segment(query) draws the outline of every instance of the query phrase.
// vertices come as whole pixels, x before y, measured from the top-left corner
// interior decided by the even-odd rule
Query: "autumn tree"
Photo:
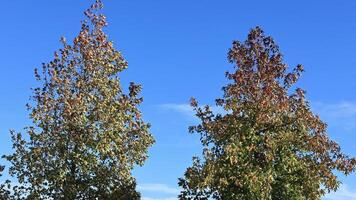
[[[69,44],[62,38],[63,48],[56,52],[53,60],[43,66],[41,70],[35,70],[35,76],[39,83],[39,87],[33,89],[32,101],[28,105],[33,125],[26,128],[26,136],[20,133],[12,132],[14,153],[4,157],[11,163],[10,174],[18,179],[15,192],[17,196],[23,199],[63,199],[67,200],[82,199],[108,199],[129,200],[140,199],[140,195],[135,189],[136,184],[131,172],[136,165],[143,165],[147,157],[147,150],[155,142],[149,131],[149,125],[143,121],[138,107],[143,100],[139,95],[142,86],[131,83],[127,91],[123,89],[119,78],[120,72],[126,69],[128,65],[120,52],[114,49],[113,44],[102,30],[107,25],[105,17],[99,12],[103,6],[101,1],[97,0],[85,13],[88,20],[83,21],[79,35],[74,38],[73,44]]]
[[[193,158],[193,165],[186,170],[184,178],[179,179],[179,184],[183,189],[178,198],[182,199],[208,199],[233,200],[237,199],[266,200],[290,199],[294,200],[305,199],[319,199],[326,193],[332,190],[336,190],[340,184],[335,173],[339,171],[347,175],[355,170],[356,159],[348,157],[341,152],[339,145],[328,137],[326,124],[316,115],[311,110],[309,104],[305,97],[305,91],[299,88],[293,90],[295,84],[303,71],[302,65],[298,65],[292,70],[288,72],[288,67],[283,61],[282,54],[272,38],[265,35],[258,26],[249,33],[246,42],[233,41],[233,45],[228,54],[228,60],[235,65],[235,71],[225,73],[230,83],[223,88],[224,94],[223,98],[216,100],[217,106],[221,107],[227,112],[223,114],[214,114],[209,106],[200,107],[195,99],[191,99],[191,104],[196,112],[196,116],[201,120],[201,124],[190,127],[190,132],[200,134],[202,144],[204,148],[202,156]]]

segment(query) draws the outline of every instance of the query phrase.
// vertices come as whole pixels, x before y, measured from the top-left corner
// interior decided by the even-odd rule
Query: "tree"
[[[143,100],[139,95],[142,86],[131,83],[126,93],[120,84],[119,75],[128,65],[120,53],[114,49],[113,44],[103,32],[103,28],[107,25],[105,17],[99,12],[103,5],[101,1],[97,0],[85,13],[88,20],[82,22],[82,26],[79,34],[70,46],[63,37],[63,48],[56,52],[52,61],[43,65],[42,70],[35,70],[35,76],[40,86],[33,90],[32,100],[28,106],[33,125],[26,128],[28,139],[20,133],[12,132],[14,153],[4,157],[11,162],[10,174],[18,179],[19,184],[16,188],[17,195],[23,199],[140,199],[140,195],[135,189],[136,184],[131,172],[134,166],[143,164],[147,157],[147,150],[155,142],[149,131],[150,125],[144,122],[138,107]]]
[[[209,106],[199,107],[196,100],[192,98],[191,103],[201,124],[190,127],[190,132],[200,134],[202,144],[204,148],[202,157],[194,157],[192,166],[187,169],[184,177],[179,180],[179,185],[184,189],[179,196],[180,199],[207,199],[211,198],[224,200],[241,199],[274,199],[319,199],[327,192],[337,189],[340,183],[337,178],[335,172],[339,171],[347,175],[355,170],[356,160],[345,155],[341,152],[339,145],[327,137],[327,125],[316,115],[310,110],[309,104],[305,97],[305,91],[299,88],[293,91],[292,87],[297,81],[303,71],[302,65],[298,65],[291,72],[287,72],[288,67],[283,61],[282,54],[272,38],[266,35],[258,26],[249,33],[246,42],[233,41],[233,45],[228,54],[229,61],[235,65],[235,71],[226,73],[227,78],[231,81],[227,86],[223,87],[224,97],[216,100],[216,104],[225,110],[226,114],[214,114]]]

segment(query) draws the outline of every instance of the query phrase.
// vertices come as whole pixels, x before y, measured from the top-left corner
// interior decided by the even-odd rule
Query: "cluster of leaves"
[[[226,114],[214,114],[209,106],[199,107],[196,100],[192,98],[191,103],[201,121],[199,125],[190,127],[190,132],[200,133],[201,142],[204,147],[202,158],[194,157],[192,166],[187,169],[184,178],[180,179],[179,184],[183,189],[180,195],[180,199],[208,199],[212,198],[224,200],[243,199],[275,199],[320,199],[325,193],[338,188],[339,182],[335,173],[335,169],[347,175],[355,170],[356,158],[350,158],[342,153],[338,144],[328,138],[326,131],[326,124],[313,114],[305,97],[305,91],[299,88],[291,92],[292,87],[297,81],[303,71],[302,65],[298,65],[291,73],[286,72],[288,67],[284,62],[278,47],[272,38],[264,35],[263,31],[258,27],[249,32],[248,39],[244,42],[233,41],[233,45],[228,54],[229,61],[235,65],[235,72],[225,74],[231,83],[223,88],[224,94],[223,99],[216,99],[216,104],[226,110]]]
[[[141,89],[141,85],[130,84],[128,94],[123,91],[119,78],[119,73],[127,68],[127,63],[119,52],[113,48],[113,43],[109,41],[103,30],[107,24],[104,16],[98,12],[103,6],[102,1],[98,0],[84,13],[89,20],[83,21],[80,33],[74,40],[71,46],[62,38],[63,48],[56,52],[53,60],[43,65],[42,70],[36,70],[35,75],[40,84],[34,91],[31,103],[28,107],[34,125],[26,128],[28,139],[20,133],[12,132],[14,154],[4,156],[11,164],[9,171],[11,176],[17,177],[19,183],[11,189],[15,199],[140,199],[140,195],[135,189],[136,184],[131,172],[134,166],[143,164],[147,157],[147,149],[155,142],[149,131],[149,125],[143,121],[138,106],[142,102],[142,98],[138,96]]]
[[[10,199],[11,197],[11,192],[9,191],[11,187],[10,182],[11,181],[6,180],[5,182],[0,185],[0,199],[5,199],[3,200]],[[0,177],[2,176],[2,172],[3,172],[5,168],[4,166],[0,166]]]

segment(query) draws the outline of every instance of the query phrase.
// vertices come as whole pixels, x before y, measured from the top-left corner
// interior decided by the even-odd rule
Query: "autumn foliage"
[[[347,175],[355,170],[356,159],[350,158],[342,153],[339,145],[327,136],[327,125],[316,115],[311,110],[309,104],[305,97],[305,91],[299,88],[292,90],[293,86],[297,81],[304,70],[302,65],[297,65],[291,72],[287,72],[288,66],[284,63],[282,54],[272,38],[265,35],[261,28],[257,27],[250,32],[245,42],[234,41],[233,45],[228,54],[229,61],[234,64],[235,70],[226,74],[231,83],[223,88],[224,94],[223,98],[216,100],[216,104],[224,109],[227,114],[214,114],[209,106],[199,107],[196,100],[192,98],[191,103],[201,124],[190,127],[190,132],[200,134],[201,142],[204,147],[202,157],[194,157],[192,166],[187,169],[184,177],[180,179],[179,183],[183,190],[180,195],[180,199],[206,199],[210,198],[223,200],[242,199],[320,199],[325,193],[338,188],[339,182],[335,173],[339,171]]]
[[[141,86],[131,82],[125,89],[120,82],[121,73],[129,66],[121,54],[115,47],[103,30],[107,26],[106,17],[99,13],[103,7],[101,0],[97,0],[85,13],[86,19],[82,22],[80,32],[70,44],[62,37],[63,47],[54,53],[54,60],[43,64],[42,68],[34,70],[38,86],[34,88],[28,108],[32,125],[25,128],[25,133],[12,132],[13,154],[3,156],[10,164],[8,169],[12,182],[7,180],[0,184],[0,199],[13,200],[45,200],[49,199],[62,200],[86,199],[113,200],[137,200],[142,198],[136,187],[136,180],[131,173],[134,167],[143,165],[148,157],[148,148],[154,144],[154,139],[149,130],[150,125],[143,120],[139,107],[144,99],[140,96]],[[356,159],[345,155],[338,144],[328,137],[326,123],[312,112],[304,90],[295,86],[304,69],[300,64],[291,70],[285,62],[279,48],[271,37],[265,35],[259,26],[249,32],[246,42],[234,41],[228,53],[228,59],[234,66],[234,70],[225,74],[230,83],[223,87],[224,96],[216,100],[216,105],[225,111],[219,114],[214,113],[209,106],[200,106],[195,98],[191,99],[191,105],[195,111],[200,123],[189,128],[189,132],[199,134],[203,150],[201,157],[194,157],[192,166],[188,167],[184,176],[178,180],[182,190],[178,198],[182,200],[300,200],[304,199],[319,200],[328,192],[337,190],[340,184],[337,173],[349,174],[355,171]],[[0,165],[0,177],[6,167]]]
[[[79,35],[74,39],[73,44],[69,44],[62,38],[63,48],[56,52],[52,61],[43,65],[42,70],[36,70],[35,74],[40,86],[33,89],[33,96],[28,107],[33,125],[26,128],[27,134],[12,132],[14,153],[4,157],[11,163],[10,172],[18,181],[11,190],[14,199],[119,199],[123,200],[132,199],[140,199],[140,194],[135,190],[136,183],[131,173],[134,165],[143,165],[147,157],[147,149],[155,142],[149,131],[149,125],[143,121],[138,107],[142,100],[139,94],[142,86],[131,83],[126,94],[121,85],[119,77],[120,73],[127,68],[127,63],[122,56],[113,46],[102,29],[107,25],[105,17],[98,12],[104,5],[98,0],[85,13],[88,20],[83,21]]]

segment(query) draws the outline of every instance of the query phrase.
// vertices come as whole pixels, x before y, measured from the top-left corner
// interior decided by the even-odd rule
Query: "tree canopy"
[[[246,42],[234,41],[232,47],[228,53],[228,60],[234,64],[234,71],[225,73],[230,83],[223,88],[224,97],[216,100],[217,106],[221,107],[227,112],[223,114],[214,114],[209,106],[200,107],[195,99],[191,99],[191,104],[196,112],[196,116],[200,119],[201,123],[195,126],[190,127],[190,132],[200,134],[202,144],[204,148],[202,156],[193,158],[193,165],[186,170],[184,177],[179,180],[179,184],[183,189],[180,195],[180,199],[207,199],[211,198],[224,200],[241,199],[296,199],[320,199],[325,193],[337,189],[340,183],[335,173],[339,171],[347,175],[355,170],[356,159],[349,157],[342,153],[339,145],[327,136],[327,125],[315,114],[311,111],[309,103],[305,97],[305,91],[294,86],[304,69],[302,65],[298,65],[288,73],[288,66],[283,61],[283,57],[277,45],[271,37],[265,35],[261,28],[257,27],[249,33]]]
[[[52,61],[43,64],[42,70],[35,70],[35,76],[40,86],[35,88],[28,107],[33,125],[26,128],[26,135],[12,131],[14,153],[4,157],[11,163],[10,174],[18,179],[18,184],[13,185],[14,199],[140,199],[140,194],[135,190],[136,182],[130,171],[137,165],[143,165],[147,157],[147,150],[155,142],[149,131],[150,125],[144,122],[138,107],[144,100],[139,95],[142,86],[130,82],[128,92],[124,90],[120,82],[120,72],[126,69],[128,65],[120,52],[115,49],[102,29],[107,26],[106,17],[99,12],[103,5],[101,1],[97,0],[85,13],[87,20],[83,21],[79,35],[74,38],[73,44],[69,44],[62,37],[63,48],[56,52]]]

